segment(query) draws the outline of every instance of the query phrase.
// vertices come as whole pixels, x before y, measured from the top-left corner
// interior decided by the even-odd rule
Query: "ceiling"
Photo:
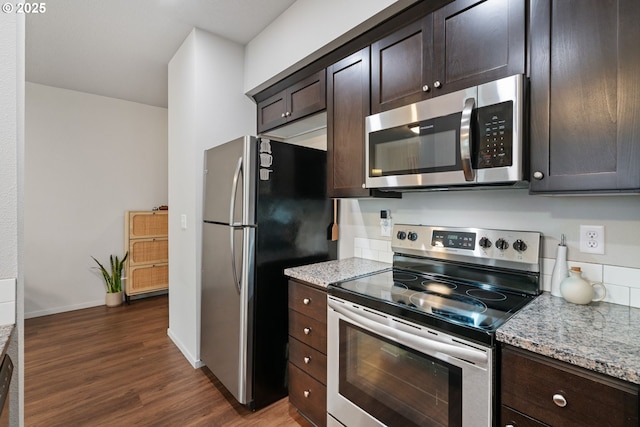
[[[253,38],[296,0],[55,0],[46,3],[46,13],[26,15],[26,81],[132,101],[167,108],[167,64],[193,28],[197,27],[244,45]]]

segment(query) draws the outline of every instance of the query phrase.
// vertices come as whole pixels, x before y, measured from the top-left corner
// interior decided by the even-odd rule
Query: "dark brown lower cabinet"
[[[509,346],[503,346],[502,351],[501,376],[501,426],[535,426],[628,427],[637,427],[639,418],[639,386],[530,352]]]
[[[290,280],[289,287],[289,401],[300,413],[317,426],[326,426],[327,421],[326,406],[326,378],[327,374],[326,339],[326,326],[327,306],[325,290],[306,283]]]

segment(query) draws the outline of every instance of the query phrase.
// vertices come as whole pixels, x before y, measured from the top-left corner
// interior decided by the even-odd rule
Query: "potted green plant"
[[[106,287],[106,291],[105,302],[107,306],[112,307],[122,304],[123,297],[122,290],[122,275],[125,263],[128,256],[128,251],[121,260],[116,256],[110,254],[110,270],[107,270],[96,258],[92,256],[93,260],[97,263],[104,279]]]

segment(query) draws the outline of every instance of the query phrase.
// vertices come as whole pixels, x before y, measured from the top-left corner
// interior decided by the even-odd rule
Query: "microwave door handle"
[[[463,172],[466,181],[475,181],[475,174],[472,167],[471,156],[472,132],[472,126],[471,121],[473,109],[475,108],[475,98],[467,98],[461,115],[460,134],[460,152]]]
[[[231,266],[234,280],[234,285],[237,289],[239,295],[241,291],[241,283],[238,277],[237,273],[235,249],[235,241],[234,236],[239,224],[234,223],[234,219],[236,199],[236,194],[240,175],[242,172],[242,156],[238,160],[237,166],[235,171],[231,188],[230,211],[229,227],[230,231]]]
[[[455,345],[431,339],[425,335],[421,335],[417,330],[412,333],[409,333],[365,317],[358,313],[351,312],[348,307],[338,306],[331,304],[331,308],[357,326],[363,327],[375,333],[383,334],[389,337],[397,337],[410,344],[416,347],[416,349],[424,351],[425,349],[468,361],[482,364],[487,363],[488,359],[486,352],[469,348],[460,347]]]

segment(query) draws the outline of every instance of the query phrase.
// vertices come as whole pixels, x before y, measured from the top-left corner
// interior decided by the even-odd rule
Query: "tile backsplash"
[[[15,324],[16,302],[16,280],[12,278],[10,279],[0,279],[0,325]]]
[[[568,261],[569,268],[576,266],[581,267],[585,279],[591,282],[602,282],[606,288],[606,296],[604,301],[616,304],[640,308],[640,269],[591,263],[578,262]],[[389,240],[385,240],[356,237],[354,241],[354,256],[356,257],[391,263],[393,259],[393,254]],[[556,259],[542,258],[542,287],[544,291],[551,292],[551,275]],[[596,296],[600,297],[600,289],[596,286]]]

